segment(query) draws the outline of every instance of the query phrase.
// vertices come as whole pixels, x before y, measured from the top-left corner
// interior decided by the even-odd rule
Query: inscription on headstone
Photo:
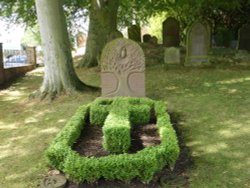
[[[239,31],[239,40],[238,49],[241,50],[245,50],[250,51],[250,25],[244,25]]]
[[[180,43],[180,28],[179,23],[175,18],[171,17],[168,17],[163,23],[163,45],[166,47],[179,47]]]
[[[105,47],[102,53],[101,58],[101,72],[102,96],[107,97],[120,96],[145,97],[145,59],[143,51],[139,45],[135,42],[128,39],[118,38],[108,43]]]
[[[208,62],[208,53],[210,46],[210,42],[211,38],[210,33],[210,29],[208,24],[199,22],[195,22],[189,29],[187,36],[187,47],[186,60],[185,65],[199,65],[205,62]]]

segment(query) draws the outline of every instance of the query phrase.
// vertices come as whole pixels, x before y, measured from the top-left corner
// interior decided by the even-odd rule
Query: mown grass
[[[194,161],[194,167],[187,172],[190,179],[190,187],[223,187],[250,187],[250,91],[250,70],[244,69],[189,69],[185,68],[166,70],[159,65],[146,68],[146,78],[147,96],[153,99],[164,100],[168,102],[169,110],[178,114],[181,119],[180,125]],[[33,100],[28,100],[29,94],[39,87],[42,79],[42,75],[41,68],[18,80],[10,87],[0,91],[0,187],[7,188],[11,188],[16,187],[20,188],[35,187],[46,174],[48,170],[45,159],[43,155],[44,151],[57,133],[65,124],[65,123],[75,111],[79,105],[88,103],[96,98],[100,93],[75,93],[71,96],[61,96],[51,103],[45,101]],[[98,68],[78,70],[78,74],[86,83],[98,86],[100,83],[99,73]]]

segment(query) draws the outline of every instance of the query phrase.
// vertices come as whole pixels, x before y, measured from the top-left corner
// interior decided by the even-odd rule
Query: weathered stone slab
[[[165,48],[164,53],[164,63],[167,65],[176,64],[180,64],[181,60],[180,61],[181,57],[180,50],[179,48],[172,47],[168,47],[170,48]]]
[[[239,31],[239,40],[238,49],[241,50],[245,50],[250,51],[250,25],[244,25]]]
[[[86,44],[87,37],[86,36],[83,32],[79,32],[76,37],[77,47],[80,48],[85,46]]]
[[[137,42],[141,42],[141,28],[137,25],[133,25],[129,27],[128,30],[128,38],[132,40]]]
[[[163,23],[163,45],[166,47],[179,47],[180,43],[180,26],[178,20],[172,17],[168,17]]]
[[[107,97],[120,96],[145,97],[145,59],[143,51],[139,45],[135,42],[128,39],[118,38],[108,43],[105,47],[102,53],[101,58],[101,78],[102,92],[102,96]]]
[[[201,22],[197,21],[198,22],[193,23],[189,29],[187,35],[187,47],[186,60],[185,64],[186,66],[195,65],[200,65],[206,63],[208,63],[209,59],[208,58],[208,53],[210,48],[211,38],[210,29],[209,25],[205,22]]]

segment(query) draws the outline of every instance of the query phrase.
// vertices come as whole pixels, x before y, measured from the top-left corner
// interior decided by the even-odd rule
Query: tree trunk
[[[110,34],[117,31],[117,14],[120,1],[118,0],[91,0],[91,5],[89,18],[90,18],[88,34],[86,50],[86,52],[82,61],[79,65],[81,67],[90,67],[98,65],[98,60],[101,52],[103,48],[107,42]]]
[[[44,97],[47,95],[49,95],[51,99],[61,92],[70,92],[73,90],[79,90],[90,87],[81,82],[78,78],[75,72],[73,65],[73,61],[71,53],[70,43],[67,29],[66,20],[65,16],[63,12],[62,1],[60,0],[36,0],[36,7],[42,42],[44,53],[44,58],[45,70],[43,82],[39,93]]]

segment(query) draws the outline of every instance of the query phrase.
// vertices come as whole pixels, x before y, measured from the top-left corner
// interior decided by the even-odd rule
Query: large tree
[[[86,51],[84,58],[80,66],[85,66],[89,67],[92,66],[96,66],[98,63],[98,59],[100,55],[101,51],[108,40],[109,37],[112,33],[117,31],[117,19],[118,9],[120,2],[120,0],[91,0],[91,4],[89,12],[89,26],[87,42]]]
[[[43,50],[44,50],[45,68],[44,77],[42,85],[40,89],[40,93],[43,97],[49,95],[52,99],[55,95],[64,91],[69,92],[76,90],[82,90],[90,87],[81,82],[77,76],[73,67],[73,60],[72,60],[70,44],[65,17],[62,6],[62,0],[35,0],[36,8],[39,26],[41,35]]]

